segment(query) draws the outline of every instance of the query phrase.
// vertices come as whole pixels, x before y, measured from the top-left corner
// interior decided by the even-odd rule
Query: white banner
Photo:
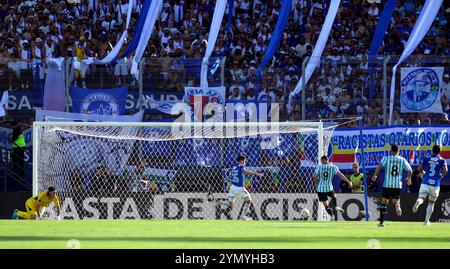
[[[400,96],[401,106],[401,113],[443,113],[440,95],[440,90],[442,83],[444,68],[442,67],[432,67],[422,68],[413,67],[409,68],[401,68],[401,92]]]
[[[128,36],[128,30],[131,18],[132,8],[134,4],[134,0],[129,0],[127,16],[125,28],[125,30],[117,43],[114,47],[106,57],[100,60],[101,59],[93,59],[93,61],[97,64],[107,64],[114,60],[117,56],[122,48],[125,41]]]
[[[340,0],[332,0],[332,1],[323,26],[318,39],[308,63],[304,72],[305,76],[305,85],[306,85],[314,72],[315,69],[320,62],[323,51],[327,42],[329,36],[337,13],[340,5]],[[288,107],[289,113],[291,113],[292,107],[292,100],[294,96],[298,94],[302,91],[303,83],[303,78],[301,77],[298,82],[294,90],[290,93],[289,98]]]
[[[237,199],[231,211],[222,206],[216,206],[215,202],[209,201],[206,193],[172,193],[168,192],[163,195],[155,195],[151,198],[142,193],[131,195],[127,197],[86,197],[83,202],[74,203],[77,198],[66,196],[62,203],[61,216],[66,219],[123,219],[127,218],[140,219],[179,219],[234,220],[239,219],[244,205],[242,199]],[[319,201],[316,193],[251,193],[253,203],[247,215],[256,220],[289,221],[301,221],[300,213],[303,208],[308,209],[310,213],[317,212]],[[337,200],[337,205],[345,210],[345,214],[338,214],[338,221],[361,221],[360,211],[364,211],[364,194],[336,194]],[[374,221],[378,218],[376,199],[369,199],[369,220]],[[102,203],[113,203],[115,210],[102,210]],[[227,193],[213,193],[214,198],[225,198]],[[49,218],[54,218],[52,210],[47,210],[46,216],[50,214]],[[313,215],[309,220],[313,220]]]
[[[137,47],[133,58],[132,65],[131,74],[138,80],[138,65],[141,60],[145,50],[147,47],[148,42],[153,32],[155,23],[158,18],[163,6],[163,1],[152,1],[149,9],[149,13],[144,24],[143,31]]]
[[[209,35],[208,41],[204,58],[203,59],[201,67],[201,78],[200,76],[201,81],[200,86],[203,87],[208,87],[207,75],[208,71],[208,65],[209,59],[213,51],[217,38],[221,25],[227,2],[227,0],[217,0],[215,7]]]
[[[416,22],[411,34],[405,46],[405,48],[397,64],[393,68],[393,72],[391,84],[390,95],[390,106],[389,125],[393,124],[392,123],[392,118],[394,107],[394,103],[396,80],[396,72],[397,68],[405,59],[411,55],[420,43],[427,33],[429,29],[433,23],[440,8],[442,4],[443,0],[427,0],[421,12],[419,17]]]

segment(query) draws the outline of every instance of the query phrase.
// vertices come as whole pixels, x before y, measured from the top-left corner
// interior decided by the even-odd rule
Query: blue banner
[[[184,59],[183,62],[184,69],[188,72],[190,76],[200,77],[202,61],[202,59]],[[212,57],[209,59],[208,70],[208,77],[213,76],[214,76],[219,69],[221,60],[222,60],[222,57]]]
[[[198,165],[208,167],[221,165],[221,159],[222,145],[220,139],[194,139],[190,141],[192,141],[195,157],[195,163]]]
[[[228,0],[228,4],[229,8],[228,13],[227,24],[226,33],[228,33],[232,32],[232,28],[231,28],[233,17],[234,7],[235,1],[233,0]]]
[[[71,91],[72,103],[72,112],[77,113],[93,114],[102,115],[123,115],[125,112],[125,106],[127,97],[128,89],[125,87],[103,90],[105,89],[88,89],[73,87]]]
[[[171,91],[166,91],[164,92],[160,91],[156,91],[152,89],[144,89],[144,94],[142,102],[143,106],[142,109],[147,113],[161,114],[162,110],[167,111],[171,110],[167,109],[167,105],[179,102],[183,102],[184,94],[179,92]],[[136,112],[140,110],[139,95],[139,91],[129,89],[125,108],[127,113],[132,112]],[[148,101],[155,101],[155,104]]]
[[[373,37],[371,45],[369,49],[368,57],[369,63],[370,88],[369,93],[369,98],[373,98],[374,92],[373,69],[373,65],[376,59],[375,58],[382,43],[386,31],[390,23],[391,17],[395,7],[397,3],[397,0],[389,0],[384,9],[382,13]]]
[[[172,152],[171,145],[177,143],[177,140],[156,140],[151,139],[144,141],[139,141],[138,150],[142,155],[141,158],[156,157],[172,157]],[[170,136],[171,128],[170,126],[166,127],[143,127],[141,131],[144,135],[150,138],[161,138],[165,137]]]
[[[270,42],[266,51],[257,70],[258,80],[261,76],[261,71],[268,62],[271,61],[278,47],[280,41],[283,34],[283,31],[288,20],[292,2],[291,0],[284,0],[282,5],[274,31],[270,40]]]
[[[28,114],[32,115],[37,108],[42,106],[42,98],[37,98],[33,93],[29,92],[9,92],[9,100],[7,108],[9,114],[11,115]]]
[[[149,10],[152,0],[144,0],[144,2],[138,21],[136,25],[134,34],[131,40],[128,44],[123,54],[119,57],[117,58],[120,59],[126,57],[136,49],[138,45],[143,29],[146,19],[149,13]],[[137,5],[140,3],[136,3]]]

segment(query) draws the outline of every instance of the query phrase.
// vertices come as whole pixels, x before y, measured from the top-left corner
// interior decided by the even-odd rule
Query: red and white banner
[[[224,109],[226,98],[226,91],[225,87],[209,87],[205,88],[199,87],[185,87],[185,102],[190,106],[193,120],[197,122],[206,121],[211,118],[222,119],[219,121],[223,121],[223,117]]]

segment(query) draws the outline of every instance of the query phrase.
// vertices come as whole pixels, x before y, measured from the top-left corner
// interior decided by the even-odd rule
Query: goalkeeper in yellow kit
[[[45,209],[45,207],[49,206],[52,202],[54,203],[56,212],[59,219],[60,213],[60,203],[58,198],[56,194],[56,189],[53,187],[49,187],[48,190],[28,199],[25,204],[26,212],[20,211],[15,209],[12,216],[13,219],[29,219],[33,220],[42,218],[42,213]]]

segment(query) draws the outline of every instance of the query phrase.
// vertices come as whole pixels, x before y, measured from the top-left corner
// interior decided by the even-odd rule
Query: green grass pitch
[[[111,248],[204,249],[208,248],[217,249],[278,249],[314,248],[363,249],[378,246],[382,248],[450,248],[450,223],[434,223],[430,226],[425,226],[421,223],[403,222],[386,222],[386,227],[378,228],[376,222],[315,222],[237,221],[195,220],[91,220],[77,221],[73,220],[55,221],[25,221],[1,220],[0,225],[0,248],[11,248],[66,249],[68,240],[74,239],[79,240],[81,249]]]

